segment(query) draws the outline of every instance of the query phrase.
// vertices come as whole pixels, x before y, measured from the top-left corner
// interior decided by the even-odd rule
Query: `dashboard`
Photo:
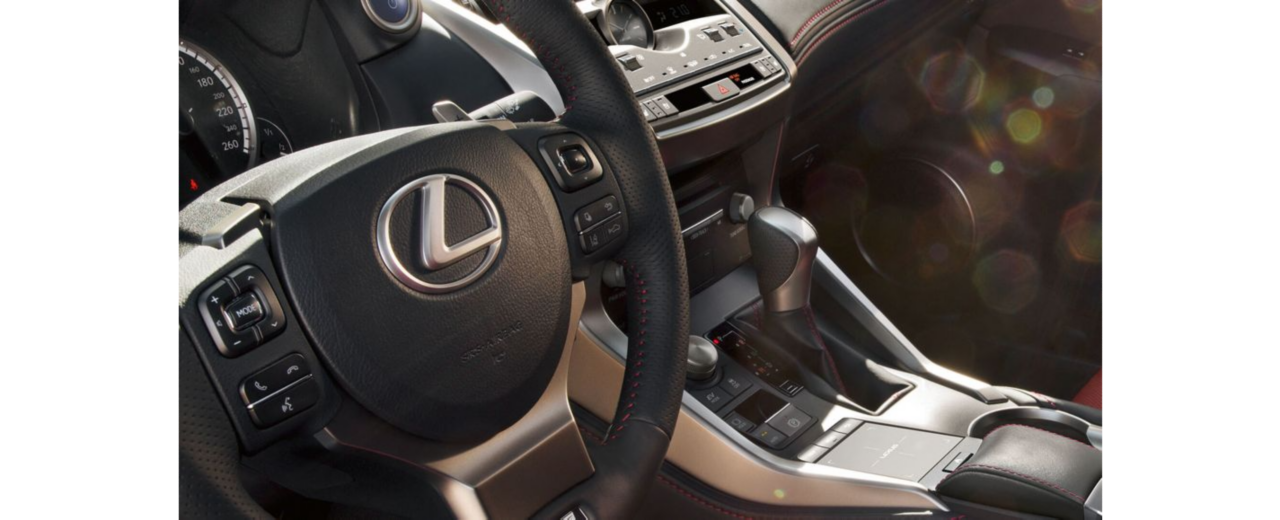
[[[513,117],[502,109],[504,99],[533,99],[545,104],[539,120],[549,120],[564,109],[554,84],[530,51],[476,0],[281,0],[270,2],[243,0],[183,0],[180,9],[179,51],[180,85],[179,205],[180,209],[214,187],[250,169],[305,148],[359,134],[441,121],[435,105],[445,101],[476,117]],[[766,33],[745,18],[739,5],[730,0],[586,0],[576,4],[597,29],[636,95],[638,105],[659,138],[670,170],[702,161],[741,143],[749,133],[709,136],[698,131],[738,116],[787,88],[790,62]],[[755,125],[761,128],[781,118],[776,112]]]

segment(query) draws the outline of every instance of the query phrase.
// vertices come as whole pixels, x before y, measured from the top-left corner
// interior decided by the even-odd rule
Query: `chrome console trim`
[[[891,508],[945,510],[946,506],[920,483],[781,458],[760,447],[735,430],[686,391],[667,460],[703,482],[733,496],[758,503],[803,507]],[[583,313],[570,383],[570,399],[607,421],[614,413],[627,347],[627,337],[606,314],[601,299],[601,267],[597,266],[587,281],[587,305]],[[873,416],[837,406],[820,421],[826,429],[845,417],[966,437],[973,418],[1014,405],[1008,403],[987,405],[953,390],[913,374],[889,369],[916,387],[881,415]],[[695,302],[715,289],[714,285],[695,298]]]
[[[1089,495],[1086,500],[1084,505],[1085,509],[1085,518],[1088,520],[1100,520],[1103,518],[1102,505],[1102,493],[1103,487],[1102,480],[1100,480]]]
[[[706,484],[739,498],[762,504],[799,507],[895,508],[918,510],[946,510],[946,506],[919,483],[784,459],[767,452],[736,432],[690,395],[685,393],[672,442],[667,454],[667,460]],[[612,419],[622,378],[622,359],[613,346],[598,342],[595,334],[584,325],[574,350],[574,369],[570,375],[570,399],[606,420]],[[841,413],[822,418],[824,425],[829,426],[846,416],[865,418],[866,416],[837,408]]]
[[[834,294],[847,311],[856,319],[907,368],[913,372],[928,374],[966,388],[976,389],[988,387],[987,383],[953,371],[931,361],[913,345],[909,339],[892,323],[848,277],[820,247],[817,254],[814,284],[820,284],[833,293],[836,288],[842,289],[844,294]]]
[[[332,421],[314,436],[320,444],[331,450],[353,450],[401,461],[423,472],[457,517],[462,519],[527,518],[569,488],[591,476],[594,469],[569,406],[569,385],[571,361],[579,333],[572,324],[566,334],[564,349],[550,384],[530,411],[512,426],[483,442],[470,446],[431,442],[386,425],[354,401],[346,401]],[[579,323],[586,298],[584,283],[573,284],[570,324]]]
[[[1103,450],[1103,429],[1077,416],[1061,410],[1045,408],[1034,406],[1019,406],[994,410],[975,418],[968,429],[968,435],[976,437],[984,437],[994,429],[1004,424],[1021,423],[1033,423],[1037,421],[1054,423],[1074,430],[1087,438],[1090,444],[1099,450]]]

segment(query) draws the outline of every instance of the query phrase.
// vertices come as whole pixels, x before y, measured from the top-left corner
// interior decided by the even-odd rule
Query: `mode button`
[[[231,302],[222,310],[233,329],[237,331],[242,331],[261,320],[265,313],[262,305],[256,295],[249,293],[238,298]]]

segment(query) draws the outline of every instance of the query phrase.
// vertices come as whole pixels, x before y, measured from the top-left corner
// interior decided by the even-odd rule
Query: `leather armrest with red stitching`
[[[1102,451],[1081,441],[1029,426],[1019,425],[1005,425],[988,434],[979,450],[971,460],[961,466],[938,485],[938,492],[944,496],[1012,511],[1069,519],[1084,519],[1084,501],[1102,477]]]

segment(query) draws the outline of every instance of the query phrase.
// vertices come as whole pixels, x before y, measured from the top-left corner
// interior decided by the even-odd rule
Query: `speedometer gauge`
[[[610,44],[617,45],[630,45],[643,48],[649,48],[653,45],[654,35],[653,27],[643,8],[633,0],[613,0],[606,4],[599,17],[602,31]]]
[[[206,189],[225,177],[240,173],[252,167],[256,162],[257,135],[254,117],[243,90],[223,65],[205,51],[188,42],[179,41],[180,81],[180,207]]]

